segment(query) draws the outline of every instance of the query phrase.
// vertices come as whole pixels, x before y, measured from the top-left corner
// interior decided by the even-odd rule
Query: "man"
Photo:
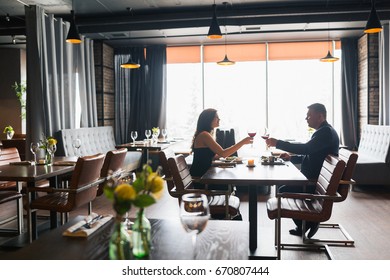
[[[277,148],[296,155],[297,156],[291,156],[287,153],[281,154],[281,158],[285,160],[290,160],[294,163],[301,163],[301,171],[309,180],[316,181],[320,173],[324,159],[330,154],[338,156],[339,146],[339,137],[334,129],[326,120],[327,114],[325,106],[323,104],[315,103],[307,107],[308,109],[306,119],[308,126],[316,130],[309,141],[303,144],[295,143],[291,143],[280,140],[269,138],[266,142],[268,146],[274,146]],[[281,186],[278,191],[281,192],[303,192],[303,186]],[[310,238],[318,231],[319,223],[309,222],[306,225],[305,232],[310,229],[308,236]],[[301,236],[302,234],[302,221],[298,220],[293,220],[298,227],[290,230],[290,234]],[[308,185],[305,192],[314,193],[315,189],[315,185]]]

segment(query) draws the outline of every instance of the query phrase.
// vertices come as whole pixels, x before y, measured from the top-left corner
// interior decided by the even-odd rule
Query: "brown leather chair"
[[[23,216],[19,215],[19,207],[21,207],[22,200],[22,195],[20,192],[11,190],[9,191],[1,191],[0,194],[0,205],[7,203],[7,202],[16,201],[16,211],[18,214],[16,215],[17,219],[17,229],[13,229],[1,228],[0,233],[4,233],[7,234],[12,233],[21,234],[22,230],[22,224]],[[1,221],[0,220],[0,225],[2,225],[10,221],[14,220],[15,217],[11,217]]]
[[[107,178],[113,176],[117,177],[121,177],[124,171],[122,168],[124,163],[125,158],[128,150],[125,148],[121,148],[123,149],[114,150],[107,152],[100,174],[101,179],[102,178]],[[104,183],[103,183],[98,186],[97,196],[103,195],[103,191]]]
[[[16,201],[16,210],[17,215],[7,218],[0,222],[0,226],[17,218],[17,230],[11,229],[1,229],[0,233],[6,233],[4,234],[13,233],[21,234],[23,217],[19,213],[19,209],[21,202],[22,194],[17,191],[17,187],[16,182],[8,181],[0,181],[0,205],[10,201]],[[0,165],[7,165],[11,162],[21,162],[20,157],[17,148],[14,147],[10,148],[4,148],[1,150],[0,161]]]
[[[167,182],[172,181],[171,189],[170,193],[175,197],[177,197],[180,204],[181,196],[186,193],[197,192],[205,193],[208,197],[211,216],[216,219],[227,218],[232,218],[232,219],[240,217],[239,207],[240,205],[240,201],[238,197],[232,195],[227,191],[221,191],[202,189],[193,189],[193,180],[189,172],[187,164],[183,155],[176,155],[176,156],[168,158],[169,171],[173,177],[165,178]]]
[[[344,171],[337,191],[340,196],[340,199],[334,202],[340,202],[345,201],[349,193],[351,185],[355,183],[352,179],[358,157],[358,153],[344,149],[340,149],[339,154],[339,158],[346,162],[346,166]],[[328,245],[337,245],[352,246],[354,245],[354,241],[342,225],[337,223],[320,223],[320,228],[324,228],[339,229],[345,238],[341,239],[313,239],[315,238],[308,239],[304,238],[304,242],[309,243],[325,243]]]
[[[6,139],[2,140],[3,148],[17,148],[20,157],[22,161],[26,160],[26,139],[24,138],[16,138],[14,134],[14,137],[11,139]]]
[[[4,148],[1,150],[0,161],[0,165],[7,165],[11,162],[20,162],[21,160],[17,148],[13,147],[11,148]],[[0,181],[0,191],[7,190],[16,190],[16,182],[2,181]]]
[[[305,221],[317,222],[319,223],[327,221],[331,216],[333,204],[336,201],[341,201],[342,197],[338,193],[338,189],[345,167],[345,162],[337,157],[333,156],[328,156],[324,162],[318,179],[316,183],[316,190],[314,194],[304,193],[278,193],[275,198],[270,198],[267,202],[267,211],[269,219],[276,219],[276,230],[275,234],[277,250],[277,258],[280,259],[280,254],[281,248],[291,244],[281,244],[281,219],[286,218],[299,219]],[[327,245],[315,246],[309,246],[309,244],[292,244],[293,246],[311,248],[325,249],[325,250],[329,258],[332,258],[329,249]]]
[[[171,158],[175,157],[175,153],[172,150],[168,149],[164,149],[159,152],[159,158],[160,166],[162,167],[163,175],[164,179],[166,180],[168,192],[172,197],[179,198],[182,196],[176,192],[175,184],[173,182],[172,175],[169,167],[168,160],[170,158]]]
[[[96,154],[98,155],[88,156],[78,158],[74,171],[73,171],[69,188],[52,188],[48,194],[31,201],[28,214],[31,218],[31,211],[35,209],[42,210],[49,210],[52,217],[59,213],[66,214],[83,205],[88,204],[88,215],[91,211],[91,202],[96,198],[98,185],[104,180],[100,178],[100,173],[102,168],[105,156],[104,154]],[[52,223],[57,220],[52,218],[51,227],[54,228],[58,225]],[[67,216],[61,221],[67,220]]]

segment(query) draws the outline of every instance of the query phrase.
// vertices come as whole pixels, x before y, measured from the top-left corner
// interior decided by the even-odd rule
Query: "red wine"
[[[248,135],[251,137],[255,137],[256,136],[256,132],[248,132]]]
[[[261,137],[266,140],[267,139],[269,138],[269,135],[262,135]]]

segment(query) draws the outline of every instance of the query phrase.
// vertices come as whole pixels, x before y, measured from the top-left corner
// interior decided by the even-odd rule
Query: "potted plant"
[[[7,137],[7,139],[12,139],[12,138],[14,134],[14,130],[12,126],[9,125],[5,127],[3,133],[5,133]]]

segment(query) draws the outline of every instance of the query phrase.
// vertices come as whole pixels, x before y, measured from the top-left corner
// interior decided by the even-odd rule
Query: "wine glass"
[[[131,137],[133,140],[133,146],[135,146],[135,140],[138,136],[138,135],[137,131],[131,131]]]
[[[73,147],[76,151],[76,156],[79,157],[79,150],[81,146],[81,140],[77,138],[78,139],[74,139],[72,142],[72,145]]]
[[[147,138],[148,141],[149,139],[149,138],[152,134],[151,130],[150,129],[146,129],[148,130],[145,130],[145,135]]]
[[[168,133],[167,129],[165,128],[163,128],[161,132],[161,133],[163,137],[165,143],[166,141],[166,137]]]
[[[253,138],[254,137],[255,137],[257,133],[256,129],[252,128],[251,128],[247,130],[248,136]],[[252,141],[251,147],[253,148],[253,143]]]
[[[265,140],[267,140],[269,137],[269,131],[267,127],[265,127],[264,130],[264,132],[262,136],[261,137]],[[268,145],[266,143],[266,150],[268,151],[269,149]]]
[[[195,252],[196,244],[196,239],[198,234],[202,232],[205,228],[209,219],[209,210],[208,201],[206,195],[198,193],[189,193],[183,195],[181,200],[180,207],[180,216],[181,222],[184,228],[188,232],[195,232],[192,236],[192,242],[194,255],[194,259],[196,256]]]
[[[34,163],[37,163],[37,160],[36,155],[39,150],[39,144],[35,142],[32,142],[30,145],[30,150],[32,153],[34,157]]]

